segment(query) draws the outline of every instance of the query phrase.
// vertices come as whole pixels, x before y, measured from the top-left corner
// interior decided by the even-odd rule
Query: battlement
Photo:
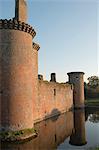
[[[40,48],[39,44],[37,44],[33,42],[33,48],[37,50],[37,52]]]
[[[35,30],[29,25],[23,22],[19,21],[15,19],[9,19],[11,20],[3,19],[5,20],[0,19],[0,29],[10,29],[23,31],[28,33],[34,38],[36,34]]]
[[[84,75],[84,72],[68,72],[70,73],[66,73],[69,75]]]

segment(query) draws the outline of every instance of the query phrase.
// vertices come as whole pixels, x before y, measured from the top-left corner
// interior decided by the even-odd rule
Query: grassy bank
[[[12,142],[23,141],[29,139],[33,137],[36,137],[37,135],[37,133],[35,129],[33,128],[31,129],[27,129],[16,131],[1,131],[0,134],[0,140],[3,141]]]
[[[88,106],[99,106],[99,99],[89,99],[85,100],[85,105]]]

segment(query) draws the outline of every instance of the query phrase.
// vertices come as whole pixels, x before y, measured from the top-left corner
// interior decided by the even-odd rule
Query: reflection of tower
[[[84,145],[88,142],[86,142],[85,127],[85,114],[84,109],[80,109],[82,110],[75,110],[74,115],[74,129],[71,136],[70,137],[70,141],[69,142],[70,144],[79,146]]]
[[[38,136],[35,138],[31,140],[26,141],[28,142],[23,142],[19,144],[15,142],[14,143],[8,142],[6,144],[4,143],[5,142],[1,143],[1,150],[52,150],[57,149],[57,146],[61,144],[64,140],[70,136],[73,129],[73,113],[74,112],[70,111],[66,113],[63,113],[62,115],[55,117],[54,117],[50,119],[45,120],[47,121],[42,121],[36,124],[35,123],[35,128],[36,128],[38,132]]]
[[[84,73],[82,72],[69,72],[71,73],[67,73],[69,77],[69,83],[73,84],[74,86],[73,96],[74,106],[76,108],[84,107],[84,81],[83,77]]]

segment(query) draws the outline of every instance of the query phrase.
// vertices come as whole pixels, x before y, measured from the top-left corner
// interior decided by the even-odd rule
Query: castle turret
[[[34,66],[33,61],[33,49],[32,40],[36,34],[36,33],[33,28],[29,25],[21,21],[25,21],[24,16],[21,20],[19,16],[19,18],[11,20],[0,20],[0,72],[0,103],[1,107],[0,112],[0,130],[5,131],[10,131],[8,130],[14,131],[26,129],[33,128],[33,97],[34,89],[35,85],[33,85],[33,70]],[[24,7],[24,3],[20,3],[24,0],[20,0],[19,7],[17,8],[19,13],[21,13],[21,8],[20,4],[23,4],[22,8]]]
[[[38,102],[39,104],[38,99],[38,51],[40,48],[41,47],[37,44],[33,42],[33,56],[32,54],[33,60],[33,69],[32,67],[33,72],[32,76],[33,80],[33,111],[34,117],[33,115],[33,120],[36,120],[38,116],[38,110],[37,112],[38,106]]]
[[[74,86],[73,96],[74,106],[75,108],[79,108],[84,107],[84,81],[83,77],[84,73],[82,72],[69,72],[71,73],[67,73],[69,77],[69,83],[73,84]]]
[[[38,79],[43,81],[43,75],[39,74],[38,77]]]
[[[27,22],[27,5],[25,0],[15,0],[15,19],[20,21],[23,22]]]
[[[49,81],[53,82],[56,82],[56,73],[51,73],[51,80]]]

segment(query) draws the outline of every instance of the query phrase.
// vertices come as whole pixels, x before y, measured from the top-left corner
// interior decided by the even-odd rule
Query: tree
[[[99,77],[97,76],[92,76],[87,79],[88,81],[88,86],[92,87],[90,88],[95,88],[99,86]]]
[[[94,123],[98,123],[99,121],[99,112],[95,112],[95,113],[90,115],[89,117],[89,121]]]

